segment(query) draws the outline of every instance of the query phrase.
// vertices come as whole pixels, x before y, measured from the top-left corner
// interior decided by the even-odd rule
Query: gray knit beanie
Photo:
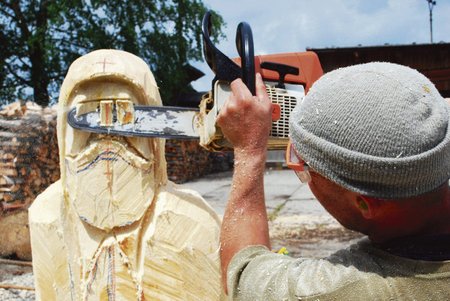
[[[292,112],[290,122],[291,139],[298,153],[308,164],[311,168],[330,180],[352,191],[376,198],[391,199],[408,197],[422,194],[431,191],[450,179],[450,107],[433,85],[425,76],[410,68],[396,64],[375,62],[343,68],[327,73],[316,82],[304,99]]]

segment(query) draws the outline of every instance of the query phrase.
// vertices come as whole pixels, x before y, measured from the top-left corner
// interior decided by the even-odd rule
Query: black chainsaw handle
[[[237,78],[242,78],[243,81],[247,86],[252,94],[255,95],[255,74],[254,51],[252,32],[249,24],[242,22],[238,25],[236,35],[236,46],[241,59],[241,67],[234,62],[214,46],[210,36],[212,24],[211,18],[212,16],[210,11],[207,11],[204,16],[202,22],[203,50],[206,62],[215,74],[212,85],[212,89],[213,91],[215,82],[219,80],[226,81],[230,83]]]
[[[254,47],[251,26],[245,22],[240,22],[237,28],[236,37],[236,46],[241,59],[242,80],[246,84],[252,95],[256,95],[255,80],[255,68],[254,51]]]
[[[220,50],[216,48],[211,39],[210,34],[212,25],[211,16],[211,12],[209,11],[205,13],[202,22],[203,50],[204,55],[207,63],[215,75],[212,84],[212,90],[214,90],[214,83],[219,80],[224,81],[231,82],[236,79],[241,77],[241,68],[234,62],[224,54]]]

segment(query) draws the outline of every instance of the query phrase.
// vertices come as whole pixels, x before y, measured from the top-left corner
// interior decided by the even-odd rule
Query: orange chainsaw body
[[[274,71],[260,68],[262,62],[270,62],[279,63],[299,68],[299,75],[288,74],[285,79],[285,83],[290,84],[298,84],[303,85],[305,89],[305,93],[307,93],[314,82],[324,74],[317,54],[311,51],[307,51],[303,52],[297,52],[261,55],[255,55],[255,71],[260,73],[265,81],[278,81],[279,77],[278,73]],[[240,65],[240,58],[236,58],[232,60]]]
[[[313,52],[305,52],[286,53],[255,56],[255,71],[261,73],[263,79],[266,84],[266,89],[273,104],[272,127],[268,143],[268,150],[284,149],[287,145],[289,138],[289,118],[291,112],[297,104],[309,90],[315,81],[324,74],[317,55]],[[230,150],[232,147],[224,137],[220,129],[215,123],[218,113],[228,97],[230,93],[229,83],[224,83],[217,81],[214,86],[212,91],[204,96],[200,104],[200,145],[209,150],[215,151]],[[261,68],[261,63],[268,62],[288,65],[299,69],[299,75],[287,74],[283,81],[286,87],[282,88],[276,87],[280,77],[278,72]],[[236,58],[232,60],[240,66],[240,58]],[[300,85],[302,87],[299,92]]]

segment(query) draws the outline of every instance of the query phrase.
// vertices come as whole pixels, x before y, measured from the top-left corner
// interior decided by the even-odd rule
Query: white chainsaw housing
[[[200,145],[206,149],[212,151],[230,150],[232,146],[224,137],[220,128],[216,123],[217,117],[221,109],[231,94],[231,89],[228,83],[218,81],[215,83],[213,93],[210,92],[204,95],[200,103],[200,111],[198,119],[198,130],[200,138]],[[279,120],[273,121],[268,144],[268,150],[284,149],[287,145],[289,137],[289,119],[291,111],[293,110],[297,103],[301,102],[305,94],[304,89],[302,85],[294,85],[286,84],[286,89],[276,88],[276,82],[265,82],[268,95],[272,102],[279,105],[281,110],[281,114]]]

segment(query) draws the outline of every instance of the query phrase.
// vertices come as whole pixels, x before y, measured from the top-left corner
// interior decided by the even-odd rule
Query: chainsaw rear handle
[[[299,75],[299,68],[292,66],[284,64],[271,62],[262,62],[260,65],[261,68],[271,70],[277,72],[279,76],[278,83],[275,87],[284,89],[285,87],[285,76],[289,74],[295,75]]]
[[[236,46],[241,59],[242,80],[246,85],[252,94],[252,95],[256,95],[255,80],[255,68],[254,51],[254,47],[251,26],[245,22],[240,22],[237,28],[236,37]]]

